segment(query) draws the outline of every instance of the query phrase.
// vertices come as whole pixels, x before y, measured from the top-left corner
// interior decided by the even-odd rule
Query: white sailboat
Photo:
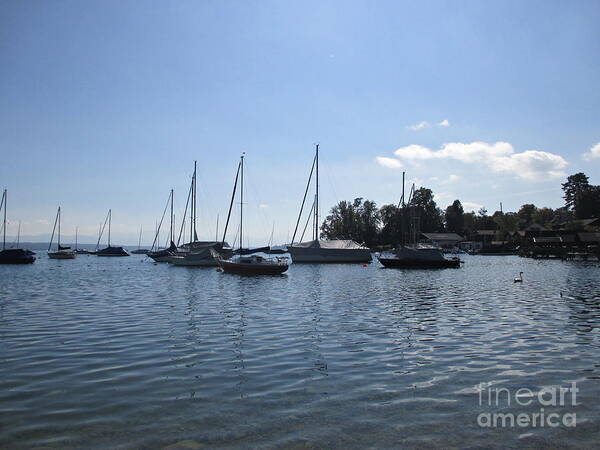
[[[303,200],[295,230],[292,239],[292,243],[288,246],[288,250],[294,263],[359,263],[370,262],[372,259],[370,249],[352,240],[343,240],[339,239],[329,240],[321,240],[319,229],[319,146],[317,143],[315,154]],[[312,214],[313,222],[313,233],[312,240],[307,242],[302,242],[304,233],[303,232],[299,243],[294,243],[300,222],[307,194],[309,190],[312,178],[313,172],[316,174],[315,181],[315,195],[313,204],[309,214],[309,220]]]

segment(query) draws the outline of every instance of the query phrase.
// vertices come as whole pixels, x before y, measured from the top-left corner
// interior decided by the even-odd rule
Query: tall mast
[[[314,234],[315,240],[319,240],[319,144],[316,144],[316,191],[315,198],[314,221]]]
[[[138,244],[138,250],[141,249],[141,243],[142,231],[142,227],[141,225],[140,230]]]
[[[108,233],[108,247],[110,247],[111,227],[111,209],[109,209],[108,218],[109,221],[108,226],[109,224]]]
[[[60,250],[60,239],[61,223],[61,219],[60,215],[61,213],[61,209],[59,205],[58,210],[58,250]]]
[[[243,164],[244,154],[242,154],[240,162],[241,169],[240,198],[240,251],[243,247],[243,195],[244,191],[243,186],[244,188],[244,166]],[[240,253],[241,255],[241,250]]]
[[[170,240],[172,243],[174,239],[173,230],[173,218],[174,220],[173,211],[173,189],[171,189],[171,199],[170,218],[171,216],[170,225]],[[140,237],[141,239],[141,234]]]
[[[75,244],[75,250],[77,250],[77,244],[78,232],[78,228],[76,225],[76,229]]]
[[[196,217],[197,213],[196,211],[197,205],[196,207],[197,195],[197,161],[194,161],[193,191],[193,241],[196,241],[197,234],[196,229]]]
[[[6,238],[6,223],[7,199],[7,190],[5,189],[3,193],[4,212],[3,223],[3,250],[5,250]]]

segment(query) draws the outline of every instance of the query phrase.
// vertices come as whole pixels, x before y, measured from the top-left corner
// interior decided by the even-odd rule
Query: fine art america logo
[[[527,408],[528,412],[482,412],[477,416],[477,422],[480,427],[494,428],[509,427],[576,427],[576,413],[571,410],[577,405],[577,394],[579,390],[573,381],[569,387],[546,387],[536,392],[527,388],[521,388],[514,390],[503,387],[492,387],[490,383],[480,383],[478,387],[480,408],[502,409],[523,407]],[[533,408],[534,412],[529,412]]]

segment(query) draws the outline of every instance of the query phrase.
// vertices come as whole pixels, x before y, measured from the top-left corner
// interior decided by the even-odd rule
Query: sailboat
[[[51,259],[75,259],[76,255],[76,252],[71,250],[69,246],[61,246],[60,243],[61,221],[61,208],[59,205],[56,216],[53,230],[51,238],[48,249],[48,257]],[[52,253],[51,249],[54,236],[57,226],[58,223],[57,244],[57,250]]]
[[[142,231],[142,227],[140,227],[140,230],[138,244],[138,248],[135,250],[131,251],[131,254],[147,254],[151,251],[147,249],[142,249],[141,246]]]
[[[170,250],[170,255],[166,258],[167,262],[177,266],[213,267],[218,265],[217,258],[230,258],[233,254],[232,250],[227,242],[211,241],[199,241],[197,236],[196,221],[197,206],[196,202],[197,178],[197,164],[195,160],[193,173],[180,231],[178,239],[178,245],[175,250]],[[180,246],[179,245],[185,228],[188,209],[189,207],[189,223],[190,241]]]
[[[111,239],[111,222],[112,214],[111,209],[109,209],[107,217],[101,230],[98,242],[96,248],[97,249],[99,245],[100,240],[107,222],[108,222],[108,245],[106,248],[96,251],[97,256],[109,257],[130,256],[129,253],[120,246],[111,247],[110,237]]]
[[[296,226],[291,243],[288,247],[293,263],[359,263],[370,262],[372,259],[370,249],[352,240],[343,240],[339,239],[331,240],[321,240],[319,230],[319,146],[317,143],[314,158]],[[305,231],[312,214],[313,222],[313,240],[306,242],[302,242],[304,235],[304,231],[300,238],[300,242],[295,243],[295,239],[297,234],[308,191],[312,180],[313,172],[316,174],[315,181],[315,197],[304,230]]]
[[[177,248],[173,241],[173,206],[174,192],[172,188],[169,195],[169,198],[159,225],[157,229],[154,241],[151,250],[146,254],[157,262],[169,262],[169,257],[173,255]],[[159,242],[158,242],[160,230],[166,211],[166,209],[170,202],[170,229],[169,236],[170,246],[165,249],[158,249]],[[154,250],[156,245],[157,250]]]
[[[378,256],[379,262],[386,268],[421,269],[446,268],[459,268],[461,263],[460,258],[454,257],[449,259],[445,258],[442,249],[430,245],[416,243],[420,234],[419,227],[419,217],[414,216],[413,210],[411,208],[410,241],[408,245],[405,243],[404,228],[407,205],[404,200],[404,182],[405,174],[403,171],[402,188],[402,196],[398,206],[401,214],[400,219],[400,245],[392,253],[384,253]],[[414,184],[409,197],[409,206],[414,193]]]
[[[75,244],[74,246],[75,250],[74,250],[76,254],[91,254],[94,253],[86,249],[78,248],[78,227],[76,227],[75,240]]]
[[[257,255],[250,255],[246,256],[239,254],[229,259],[224,259],[215,255],[224,272],[247,275],[272,275],[281,274],[288,270],[288,265],[284,258],[267,258]],[[240,244],[239,251],[241,253],[243,245],[243,193],[244,171],[244,154],[241,155],[236,176],[233,192],[222,242],[224,243],[237,186],[238,176],[240,176],[240,211],[239,240]]]
[[[7,221],[6,217],[7,211],[7,191],[6,188],[3,192],[2,199],[0,203],[0,211],[4,206],[3,225],[3,240],[2,249],[0,252],[0,264],[32,264],[36,259],[32,251],[18,248],[6,248],[6,231]]]

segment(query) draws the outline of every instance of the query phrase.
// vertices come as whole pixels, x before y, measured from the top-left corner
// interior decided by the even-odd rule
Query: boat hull
[[[378,260],[384,267],[389,268],[418,269],[430,269],[453,268],[460,268],[460,260],[456,259],[434,260],[422,260],[416,259],[396,258],[392,257],[388,258],[384,257],[379,257]]]
[[[67,252],[65,251],[59,251],[55,252],[49,252],[47,256],[51,259],[64,259],[62,260],[69,259],[75,259],[76,257],[76,252],[72,251]]]
[[[372,256],[369,249],[340,249],[301,247],[293,247],[289,246],[288,251],[294,263],[364,263],[372,261]]]
[[[8,249],[6,250],[0,251],[0,264],[32,264],[36,259],[32,252],[20,249]]]
[[[286,264],[246,264],[221,260],[220,264],[224,272],[242,275],[279,275],[288,270],[289,266]]]
[[[107,247],[107,248],[100,250],[96,252],[96,256],[107,257],[117,257],[130,256],[128,252],[126,251],[121,247]]]

